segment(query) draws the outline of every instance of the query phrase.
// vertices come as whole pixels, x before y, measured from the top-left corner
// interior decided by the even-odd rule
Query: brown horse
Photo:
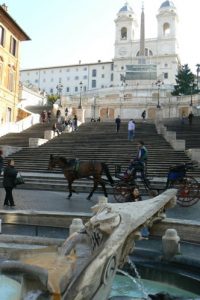
[[[72,189],[72,185],[73,181],[79,178],[86,178],[91,176],[94,183],[93,188],[87,198],[89,201],[92,196],[94,192],[97,188],[99,183],[101,185],[104,192],[105,197],[107,197],[107,193],[105,185],[105,183],[102,178],[102,174],[105,173],[106,176],[111,184],[111,185],[114,183],[109,171],[108,167],[105,163],[97,161],[90,160],[86,161],[81,161],[74,159],[69,159],[69,160],[64,157],[60,156],[53,156],[51,153],[49,161],[48,170],[52,170],[55,166],[59,166],[62,170],[66,179],[67,179],[69,192],[68,199],[70,199],[72,195],[72,192],[76,192],[74,191],[76,190]]]

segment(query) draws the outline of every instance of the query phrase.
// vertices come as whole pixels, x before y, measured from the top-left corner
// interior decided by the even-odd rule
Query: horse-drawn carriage
[[[110,184],[113,188],[114,199],[118,202],[125,202],[130,201],[130,196],[134,188],[140,183],[150,196],[155,196],[169,188],[177,188],[177,200],[178,204],[185,207],[193,205],[198,202],[200,195],[200,186],[198,182],[194,177],[187,175],[187,171],[195,167],[194,163],[187,163],[181,164],[171,167],[167,175],[165,184],[161,185],[157,185],[150,180],[147,175],[146,168],[141,165],[136,171],[135,169],[127,176],[123,175],[120,164],[115,166],[115,173],[116,181],[113,180],[106,163],[93,160],[81,161],[74,159],[66,159],[66,157],[50,155],[48,170],[52,170],[56,165],[61,168],[68,183],[68,187],[69,193],[68,198],[69,200],[75,190],[72,187],[72,183],[79,178],[89,178],[93,180],[93,187],[87,198],[89,201],[99,184],[102,186],[105,197],[107,197],[106,184]],[[107,182],[102,176],[104,173],[107,178]]]
[[[196,179],[192,176],[187,175],[187,171],[192,169],[196,166],[192,163],[183,163],[170,167],[169,171],[166,177],[166,182],[162,184],[157,185],[148,179],[147,174],[145,167],[141,167],[133,172],[127,176],[122,172],[120,164],[115,166],[115,177],[118,178],[118,182],[113,186],[114,197],[117,202],[124,202],[129,201],[131,193],[135,186],[142,185],[146,191],[150,196],[155,196],[169,188],[177,188],[177,203],[181,206],[186,207],[191,206],[198,202],[200,195],[200,185]]]

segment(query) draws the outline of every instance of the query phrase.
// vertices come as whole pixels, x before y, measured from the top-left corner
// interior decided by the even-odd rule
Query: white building
[[[140,118],[143,110],[146,110],[148,118],[155,119],[159,108],[159,117],[164,118],[181,116],[183,111],[187,113],[190,109],[188,97],[172,97],[171,92],[175,83],[175,76],[178,72],[180,62],[177,35],[178,37],[178,17],[175,5],[172,1],[167,1],[162,2],[158,10],[157,19],[157,37],[149,39],[145,37],[145,13],[143,8],[138,23],[135,13],[127,2],[119,11],[115,20],[115,35],[114,56],[112,61],[84,64],[59,66],[43,68],[21,70],[21,82],[29,82],[48,94],[62,94],[62,107],[71,107],[73,112],[78,114],[81,120],[99,116],[103,119],[114,119],[119,113],[122,118],[126,119],[131,117],[136,118]],[[140,30],[140,39],[135,39],[137,30]],[[77,108],[84,108],[84,113],[81,115]],[[140,22],[140,29],[137,28]]]
[[[145,39],[144,16],[142,11],[141,26],[141,36],[140,40],[135,40],[135,34],[138,24],[135,14],[127,2],[119,11],[115,20],[115,24],[116,30],[115,39],[114,56],[113,61],[84,64],[61,66],[32,69],[21,70],[21,83],[28,81],[39,88],[39,89],[48,93],[57,93],[58,84],[62,83],[62,95],[73,95],[79,93],[81,89],[86,92],[100,92],[99,90],[110,87],[118,87],[121,83],[121,74],[126,76],[127,66],[135,65],[134,72],[137,65],[141,71],[141,56],[145,57],[144,63],[155,67],[156,73],[154,77],[149,79],[154,82],[160,78],[166,85],[175,84],[175,76],[179,63],[177,36],[177,25],[178,19],[175,6],[171,1],[166,1],[161,4],[157,16],[157,25],[158,29],[157,37],[152,39]],[[141,80],[138,76],[138,69],[134,75],[134,80]],[[140,54],[141,48],[141,43],[145,53]],[[83,83],[81,87],[80,82]]]

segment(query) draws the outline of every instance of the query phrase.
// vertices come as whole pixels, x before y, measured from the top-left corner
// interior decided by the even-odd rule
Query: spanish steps
[[[114,175],[115,165],[120,164],[124,170],[129,164],[130,159],[134,158],[137,152],[136,141],[140,139],[144,141],[149,153],[148,166],[148,174],[149,178],[165,178],[171,165],[190,161],[183,151],[174,151],[170,145],[162,136],[157,134],[154,123],[148,122],[142,123],[141,121],[136,122],[136,134],[133,142],[127,141],[127,122],[122,122],[120,132],[116,134],[114,122],[96,122],[82,124],[77,131],[66,133],[65,132],[37,148],[28,148],[28,137],[40,137],[44,134],[44,130],[49,129],[52,124],[37,124],[21,133],[15,134],[9,134],[10,144],[14,146],[19,145],[24,148],[11,156],[15,161],[16,168],[24,175],[26,183],[22,188],[66,191],[66,182],[60,169],[56,168],[52,173],[47,170],[50,154],[59,155],[68,158],[77,158],[81,160],[98,160],[107,163],[112,175]],[[87,179],[74,181],[74,185],[77,191],[85,191],[92,186],[92,182]],[[190,171],[193,176],[200,177],[200,169]],[[0,142],[5,141],[5,137],[1,137]]]
[[[167,128],[167,130],[171,131],[175,131],[177,139],[184,139],[186,143],[186,149],[196,148],[200,148],[200,117],[195,116],[193,119],[192,125],[189,125],[189,123],[187,119],[186,119],[184,124],[183,125],[180,119],[169,120],[164,122],[164,124]]]

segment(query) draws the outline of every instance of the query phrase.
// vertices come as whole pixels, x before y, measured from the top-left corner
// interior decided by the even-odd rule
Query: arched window
[[[147,48],[145,48],[145,56],[153,56],[153,54],[152,50],[151,50]],[[138,51],[136,55],[136,56],[140,56],[140,51]]]
[[[163,35],[166,36],[170,34],[170,24],[168,23],[164,23],[163,28]]]
[[[126,40],[127,38],[127,29],[128,28],[124,27],[122,28],[121,29],[121,39]]]

